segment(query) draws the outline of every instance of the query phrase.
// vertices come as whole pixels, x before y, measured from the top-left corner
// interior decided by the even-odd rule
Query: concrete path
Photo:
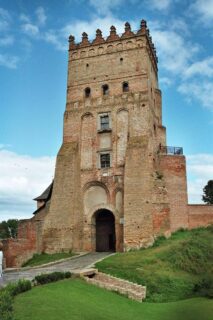
[[[10,282],[16,281],[20,279],[26,279],[31,280],[37,275],[43,273],[50,273],[56,271],[72,271],[84,269],[91,266],[93,264],[111,254],[112,253],[106,252],[94,252],[78,257],[76,257],[70,260],[61,262],[54,265],[44,267],[34,268],[26,270],[12,271],[7,273],[3,273],[3,277],[1,278],[0,279],[0,287],[5,285]]]

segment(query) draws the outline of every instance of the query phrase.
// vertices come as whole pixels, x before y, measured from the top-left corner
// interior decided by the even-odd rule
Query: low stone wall
[[[85,277],[85,280],[89,283],[96,285],[99,287],[112,291],[119,292],[120,294],[128,296],[128,298],[141,302],[146,296],[146,287],[135,283],[112,276],[99,272],[98,272],[93,276],[95,277]]]
[[[200,205],[194,204],[196,205],[188,205],[189,221],[189,229],[200,227],[205,227],[211,224],[213,224],[213,205]]]

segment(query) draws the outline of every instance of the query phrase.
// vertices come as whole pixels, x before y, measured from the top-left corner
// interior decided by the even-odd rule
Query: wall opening
[[[123,92],[128,92],[129,90],[129,86],[128,82],[123,82],[122,86],[123,88]]]
[[[88,87],[86,88],[85,89],[85,96],[86,98],[90,97],[91,93],[91,89]]]
[[[102,209],[97,211],[95,215],[96,227],[96,251],[99,252],[106,252],[115,251],[116,246],[115,227],[115,219],[113,214],[110,210]]]
[[[109,93],[109,86],[106,84],[102,86],[103,94],[104,95],[108,95]]]

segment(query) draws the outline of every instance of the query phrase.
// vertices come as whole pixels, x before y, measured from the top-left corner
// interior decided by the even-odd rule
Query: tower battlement
[[[99,29],[96,30],[96,36],[94,40],[90,41],[88,38],[88,34],[85,32],[82,33],[82,41],[79,43],[75,43],[75,37],[72,35],[69,36],[69,50],[71,53],[71,58],[77,59],[86,57],[87,53],[91,56],[116,51],[120,51],[133,48],[134,46],[132,42],[135,38],[134,44],[140,47],[143,46],[147,46],[150,54],[151,54],[156,70],[157,70],[157,66],[158,60],[155,47],[152,41],[152,38],[149,33],[149,29],[147,28],[147,24],[145,20],[141,20],[140,28],[136,31],[131,31],[131,26],[127,21],[125,24],[125,31],[121,34],[117,34],[115,26],[110,27],[110,35],[104,38],[102,35],[102,31]],[[95,50],[95,46],[105,45],[101,49]],[[90,48],[89,52],[85,51],[81,51],[81,49],[87,49]],[[142,41],[142,37],[146,41]],[[92,47],[94,48],[92,52]],[[78,52],[72,52],[77,51]]]

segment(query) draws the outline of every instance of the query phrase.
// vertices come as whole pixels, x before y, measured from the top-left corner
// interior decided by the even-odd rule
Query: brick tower
[[[66,110],[64,114],[64,122],[63,143],[58,154],[52,195],[48,213],[45,217],[42,234],[42,250],[49,252],[64,250],[85,251],[121,251],[153,244],[154,237],[160,234],[168,234],[179,228],[188,226],[185,159],[180,148],[170,150],[166,147],[166,129],[162,125],[161,93],[158,86],[158,75],[156,51],[144,20],[142,20],[139,31],[132,33],[130,23],[125,23],[125,33],[118,35],[114,26],[110,27],[110,34],[105,40],[100,29],[96,30],[96,37],[91,43],[86,33],[82,33],[82,42],[75,45],[74,36],[69,36],[69,54]]]

